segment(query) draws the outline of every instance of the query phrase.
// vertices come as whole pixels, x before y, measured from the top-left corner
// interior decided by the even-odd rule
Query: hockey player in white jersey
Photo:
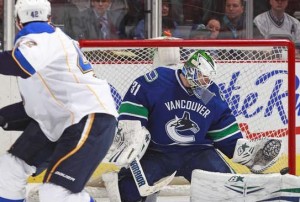
[[[86,183],[107,152],[113,140],[116,128],[116,122],[117,112],[109,84],[105,81],[94,77],[92,66],[83,56],[76,42],[63,33],[60,29],[51,25],[49,21],[51,10],[50,3],[46,0],[17,0],[15,8],[16,25],[20,30],[15,39],[15,44],[13,50],[0,53],[0,74],[17,76],[20,91],[26,113],[32,120],[20,136],[7,152],[0,157],[0,202],[20,202],[25,200],[27,178],[35,172],[37,167],[43,162],[43,158],[51,156],[50,163],[39,191],[39,198],[41,202],[90,202],[94,201],[83,189]]]

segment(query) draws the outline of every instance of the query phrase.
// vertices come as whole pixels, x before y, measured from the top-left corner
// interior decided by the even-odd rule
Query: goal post
[[[276,40],[83,40],[79,41],[82,50],[86,58],[93,64],[95,73],[100,78],[105,79],[117,89],[123,97],[134,79],[152,70],[153,70],[153,56],[159,47],[180,47],[181,62],[180,66],[184,63],[190,54],[196,50],[201,49],[207,50],[215,58],[218,68],[217,76],[215,83],[219,86],[221,94],[228,103],[239,124],[244,137],[251,139],[259,139],[269,137],[273,137],[282,139],[284,143],[285,151],[281,160],[265,172],[280,172],[281,169],[288,167],[291,175],[296,173],[295,105],[296,105],[295,86],[296,77],[295,72],[295,48],[294,43],[288,40],[280,39]],[[247,169],[234,164],[228,159],[229,162],[238,173],[248,173]]]

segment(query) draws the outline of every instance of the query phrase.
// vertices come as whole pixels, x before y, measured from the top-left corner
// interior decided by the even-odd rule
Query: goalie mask
[[[183,66],[182,71],[183,74],[192,88],[196,88],[200,87],[203,88],[207,88],[213,83],[212,79],[216,74],[216,65],[213,59],[209,54],[209,53],[202,50],[198,50],[191,55]]]
[[[18,0],[16,4],[15,5],[15,9],[14,13],[15,19],[18,19],[22,24],[35,21],[48,21],[49,18],[51,13],[51,9],[50,2],[47,0]]]
[[[213,59],[209,54],[210,53],[203,51],[205,50],[198,50],[191,55],[185,63],[182,69],[182,73],[187,80],[194,94],[206,104],[210,101],[210,99],[215,95],[207,89],[213,82],[212,78],[213,79],[216,74],[216,65]]]

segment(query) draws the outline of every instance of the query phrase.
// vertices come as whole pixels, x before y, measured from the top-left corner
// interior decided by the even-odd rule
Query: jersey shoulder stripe
[[[25,73],[29,75],[33,75],[36,72],[32,65],[28,62],[24,56],[18,48],[17,48],[13,50],[12,55],[14,59],[19,66]]]
[[[32,34],[50,33],[54,33],[56,28],[49,24],[50,23],[44,22],[32,22],[25,26],[17,35],[15,39],[15,42],[20,38],[27,35]]]

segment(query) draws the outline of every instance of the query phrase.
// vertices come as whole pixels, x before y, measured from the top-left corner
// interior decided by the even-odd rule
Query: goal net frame
[[[264,48],[269,47],[286,47],[286,53],[282,56],[288,65],[287,69],[288,73],[287,77],[288,79],[288,116],[287,130],[288,136],[288,165],[290,174],[296,174],[296,147],[295,128],[296,120],[295,111],[296,107],[295,82],[296,75],[295,74],[295,47],[294,43],[288,40],[283,39],[261,40],[157,40],[152,40],[80,40],[79,44],[82,49],[105,49],[118,48],[122,49],[131,48],[163,47],[179,47],[200,48],[207,49],[212,48],[218,50],[218,48],[224,48],[239,47],[243,50],[254,50],[260,47]],[[94,61],[90,61],[93,63]]]

